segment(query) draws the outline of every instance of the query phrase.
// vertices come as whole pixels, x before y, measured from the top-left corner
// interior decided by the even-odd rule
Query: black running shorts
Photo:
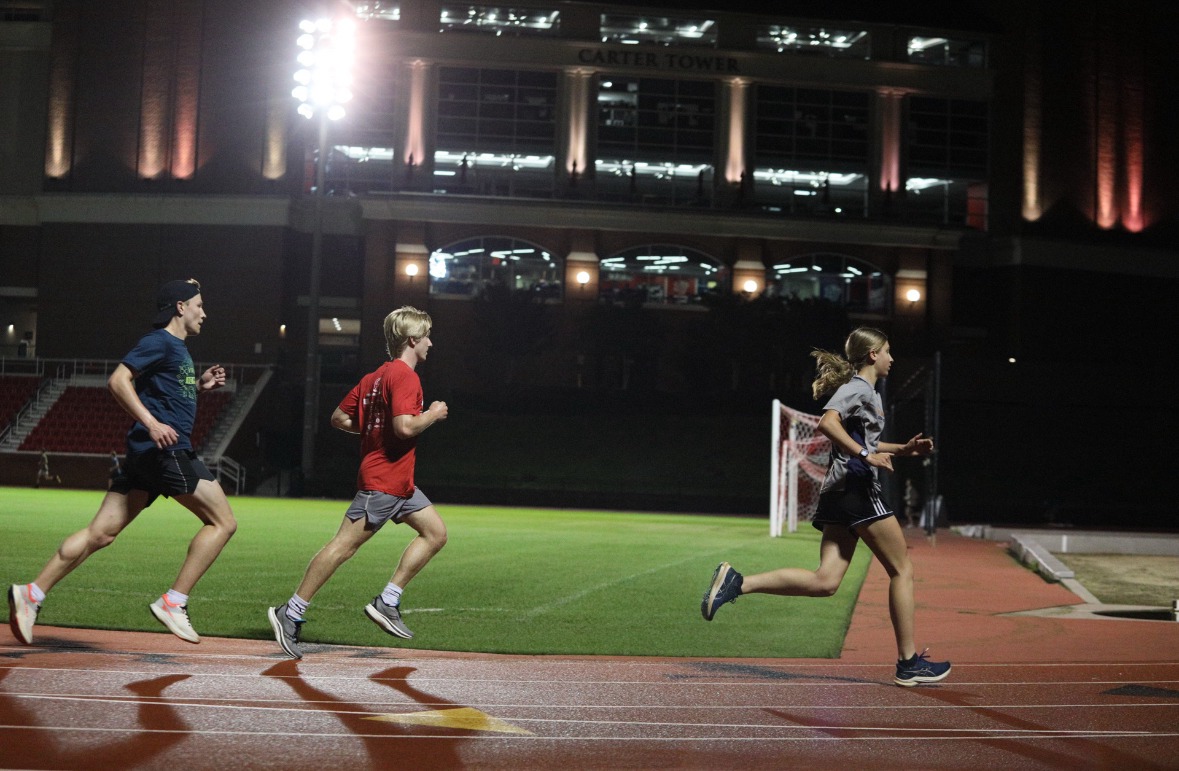
[[[860,481],[848,477],[843,490],[831,490],[821,493],[817,510],[812,522],[813,526],[822,531],[825,524],[837,524],[851,529],[895,515],[880,498],[879,489],[872,480]]]
[[[214,477],[194,451],[190,450],[151,450],[138,454],[128,454],[122,468],[112,476],[111,492],[127,495],[132,490],[141,490],[150,493],[145,507],[150,505],[159,495],[170,497],[194,493],[200,479],[215,481]]]

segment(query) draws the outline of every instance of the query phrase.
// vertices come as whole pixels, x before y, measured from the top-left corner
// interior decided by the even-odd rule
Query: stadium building
[[[709,11],[710,4],[555,2],[493,5],[415,0],[336,3],[324,17],[355,24],[350,95],[339,120],[307,120],[297,112],[301,45],[300,22],[317,14],[286,2],[2,0],[0,27],[0,351],[13,358],[116,360],[143,331],[157,284],[192,275],[203,283],[210,315],[198,357],[274,369],[277,421],[298,419],[308,329],[317,329],[319,381],[346,383],[384,359],[381,319],[405,303],[429,310],[448,348],[450,365],[430,373],[432,387],[476,394],[497,385],[685,394],[705,385],[761,398],[779,390],[804,391],[810,363],[752,352],[702,372],[693,355],[701,338],[716,334],[718,304],[767,298],[825,301],[855,323],[878,325],[912,353],[957,352],[974,362],[1052,360],[1055,328],[1079,315],[1102,334],[1107,316],[1077,311],[1112,284],[1149,294],[1174,284],[1175,152],[1159,139],[1177,122],[1154,71],[1164,55],[1158,13],[1136,3],[1119,15],[1090,2],[1066,16],[1036,2],[892,11],[875,4],[742,4]],[[641,308],[650,322],[603,323],[603,307]],[[658,325],[658,340],[643,347],[603,343],[612,334],[643,338],[643,323]]]

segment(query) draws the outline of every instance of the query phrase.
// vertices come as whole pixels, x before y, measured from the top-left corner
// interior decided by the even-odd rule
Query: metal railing
[[[121,360],[106,359],[60,358],[32,358],[0,357],[0,375],[11,374],[34,375],[56,379],[67,379],[79,376],[94,376],[109,377],[120,364]],[[266,371],[272,369],[271,365],[259,364],[242,364],[215,362],[195,362],[194,366],[198,374],[214,364],[220,364],[226,371],[227,380],[245,384],[252,384],[258,381]]]
[[[21,408],[7,425],[0,429],[0,444],[4,443],[15,429],[30,412],[38,406],[54,381],[50,378],[43,378],[36,391]]]
[[[246,480],[246,468],[227,456],[221,456],[215,463],[215,474],[219,483],[224,487],[223,480],[233,481],[234,486],[234,495],[241,495],[245,488]]]

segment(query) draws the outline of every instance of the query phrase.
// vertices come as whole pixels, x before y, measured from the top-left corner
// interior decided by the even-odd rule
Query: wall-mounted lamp
[[[576,279],[578,283],[580,288],[584,288],[584,286],[590,281],[590,276],[588,272],[584,271],[581,271],[576,274]]]
[[[906,292],[905,296],[907,300],[911,303],[915,303],[921,299],[921,292],[916,289],[911,289]]]
[[[751,279],[744,282],[743,288],[745,292],[752,294],[758,291],[758,283],[754,280]]]

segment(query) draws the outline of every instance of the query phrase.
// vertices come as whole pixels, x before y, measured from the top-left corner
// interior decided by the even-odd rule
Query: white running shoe
[[[164,595],[148,606],[152,613],[169,631],[184,640],[195,644],[200,642],[199,636],[193,628],[188,617],[187,606],[183,605],[176,605],[168,602]]]
[[[13,635],[22,643],[28,645],[32,644],[33,638],[32,630],[39,612],[40,604],[33,601],[30,595],[29,585],[13,585],[9,587],[8,599],[10,611],[9,622]]]

